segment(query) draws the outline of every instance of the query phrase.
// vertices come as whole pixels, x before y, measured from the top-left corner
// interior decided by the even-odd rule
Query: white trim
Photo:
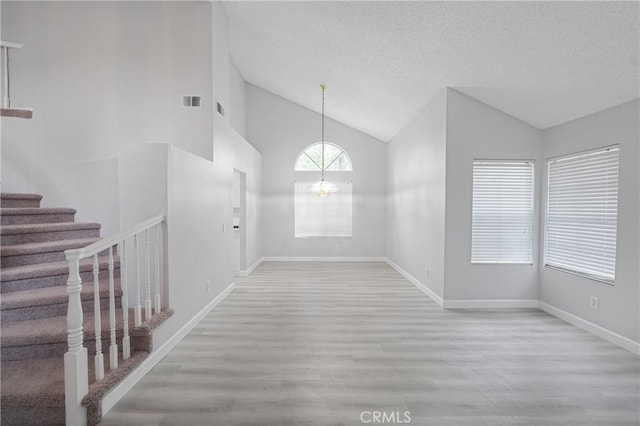
[[[21,48],[25,45],[19,43],[4,41],[0,41],[0,45],[1,47],[12,48]]]
[[[640,343],[623,336],[612,331],[567,312],[552,305],[539,301],[538,304],[538,308],[547,313],[595,335],[605,340],[617,345],[634,353],[635,354],[640,355]]]
[[[423,292],[437,304],[438,306],[443,307],[444,300],[425,285],[392,261],[386,257],[385,262],[398,272],[405,278]]]
[[[538,308],[538,299],[521,299],[507,300],[497,299],[493,300],[489,299],[473,299],[471,300],[445,300],[444,305],[444,309],[485,309],[508,308]]]
[[[237,271],[235,276],[242,277],[246,277],[250,275],[263,261],[263,258],[259,258],[257,261],[246,270]]]
[[[303,256],[297,257],[276,256],[274,257],[264,257],[260,260],[263,262],[271,261],[276,262],[295,262],[300,261],[323,262],[385,262],[388,260],[384,257],[307,257]]]
[[[153,350],[149,356],[136,368],[132,371],[115,387],[105,395],[102,401],[102,414],[103,416],[122,398],[170,351],[207,315],[235,288],[235,283],[231,283],[199,312],[163,344],[158,348]]]

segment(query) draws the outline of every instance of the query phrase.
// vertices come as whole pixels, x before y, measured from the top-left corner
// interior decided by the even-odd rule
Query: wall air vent
[[[201,105],[201,96],[183,96],[182,99],[182,107],[189,108],[199,108]]]

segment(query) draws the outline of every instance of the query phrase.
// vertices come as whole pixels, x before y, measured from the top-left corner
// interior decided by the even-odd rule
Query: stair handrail
[[[87,425],[87,412],[81,401],[89,392],[88,359],[88,349],[84,346],[83,311],[81,295],[82,287],[82,280],[80,272],[80,260],[93,256],[95,335],[96,341],[95,370],[96,380],[101,380],[104,376],[101,334],[102,336],[99,279],[100,271],[98,253],[108,252],[110,341],[109,352],[111,370],[118,367],[118,347],[116,337],[115,281],[114,245],[119,251],[121,272],[123,327],[122,349],[124,360],[130,356],[127,284],[127,241],[132,239],[136,256],[137,286],[137,295],[134,308],[135,316],[134,325],[140,327],[142,314],[140,283],[139,235],[143,234],[146,251],[146,299],[144,303],[144,312],[145,320],[150,319],[154,307],[156,315],[162,309],[160,275],[160,263],[163,259],[161,237],[164,232],[162,228],[167,221],[164,213],[141,222],[122,232],[95,242],[83,248],[66,250],[65,255],[69,265],[69,275],[66,286],[68,297],[67,321],[68,349],[64,356],[65,398],[66,425]],[[150,258],[150,231],[155,231],[155,254],[156,273],[155,280],[155,306],[152,308],[152,298]]]
[[[80,260],[94,255],[108,249],[122,241],[142,232],[158,224],[162,223],[165,219],[165,214],[161,214],[150,218],[137,224],[125,231],[119,233],[113,236],[102,239],[82,248],[66,250],[64,253],[67,261]]]

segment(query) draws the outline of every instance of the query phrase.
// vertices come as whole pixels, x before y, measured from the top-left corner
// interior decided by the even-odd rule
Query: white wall
[[[535,161],[536,185],[535,201],[539,199],[542,166],[541,161],[541,130],[452,89],[447,89],[446,193],[445,294],[447,300],[481,299],[498,300],[538,299],[538,246],[539,202],[535,202],[534,223],[534,257],[532,265],[489,264],[471,265],[472,181],[472,167],[474,159],[522,159]]]
[[[23,49],[14,51],[11,60],[11,85],[13,105],[34,108],[33,120],[2,119],[2,190],[6,192],[38,192],[44,195],[43,206],[70,206],[78,209],[77,220],[102,222],[104,236],[118,231],[117,155],[120,145],[153,142],[169,143],[205,158],[212,158],[211,97],[211,4],[196,2],[20,2],[2,1],[2,39],[25,44]],[[186,109],[180,107],[180,95],[202,95],[202,108]]]
[[[167,221],[169,300],[174,315],[154,333],[154,345],[159,346],[234,281],[232,248],[233,244],[232,212],[233,208],[233,174],[235,168],[246,173],[247,246],[246,250],[247,262],[250,266],[261,257],[260,220],[260,194],[261,156],[252,146],[239,136],[222,119],[216,124],[215,163],[167,144],[145,144],[124,146],[121,151],[121,164],[119,178],[122,201],[121,222],[125,228],[147,217],[163,212],[167,213]],[[145,179],[139,179],[140,168],[145,168]],[[208,292],[206,284],[207,280],[212,281]]]
[[[158,211],[167,211],[170,296],[170,307],[174,309],[175,315],[154,332],[154,345],[159,346],[234,281],[233,237],[234,169],[246,174],[245,222],[246,246],[242,257],[249,267],[262,257],[261,222],[261,197],[262,155],[229,125],[229,118],[213,112],[213,148],[212,152],[213,162],[172,146],[151,144],[124,147],[121,151],[120,183],[121,221],[125,228]],[[206,60],[213,64],[213,75],[207,77],[213,80],[212,98],[221,100],[227,107],[230,91],[227,32],[227,18],[219,2],[214,2],[208,12],[214,27],[211,32],[213,52],[208,52]],[[141,168],[149,178],[139,179],[138,175]],[[212,284],[207,292],[206,281]]]
[[[639,186],[640,176],[638,116],[640,116],[640,101],[635,100],[543,131],[544,159],[620,143],[619,195],[616,258],[616,280],[613,286],[543,267],[540,272],[540,300],[635,341],[639,341],[639,303],[640,273],[638,263],[640,244]],[[589,308],[590,295],[599,297],[599,311]],[[544,180],[542,201],[545,210],[547,184]]]
[[[354,170],[349,175],[353,185],[353,238],[317,238],[295,239],[294,234],[294,181],[304,179],[319,180],[319,173],[305,172],[294,173],[294,164],[298,155],[306,146],[320,141],[321,125],[321,115],[252,85],[247,85],[248,105],[248,139],[263,155],[262,187],[263,191],[263,256],[295,256],[380,257],[385,255],[385,240],[386,148],[384,143],[335,121],[327,119],[325,126],[326,140],[337,144],[347,151],[352,161]],[[332,108],[329,88],[326,105],[327,109]],[[326,179],[342,179],[329,174]],[[318,87],[318,100],[320,103],[320,88]]]
[[[212,40],[213,50],[215,53],[212,58],[213,68],[213,83],[214,99],[213,104],[215,113],[216,102],[220,102],[225,109],[229,109],[230,105],[230,67],[228,25],[228,19],[222,5],[219,1],[211,1]],[[226,118],[228,121],[229,117],[227,114]]]
[[[387,173],[388,187],[387,227],[387,257],[428,287],[441,298],[444,294],[445,182],[446,106],[446,92],[444,90],[435,98],[397,135],[389,142],[387,151],[388,159]],[[425,268],[429,268],[428,276]]]
[[[231,125],[239,134],[245,138],[247,137],[246,127],[247,117],[247,103],[246,84],[242,75],[231,58],[229,61],[229,94],[230,98],[229,111],[229,120]]]
[[[213,54],[211,58],[213,65],[213,99],[221,102],[228,113],[224,117],[215,112],[215,100],[213,117],[214,139],[214,165],[220,172],[230,197],[230,203],[222,202],[217,206],[231,231],[233,226],[233,179],[234,169],[245,174],[244,216],[245,226],[241,230],[243,237],[241,258],[241,268],[250,267],[262,257],[262,227],[261,223],[262,189],[262,156],[246,139],[246,119],[247,115],[246,96],[246,83],[232,61],[229,54],[228,19],[220,1],[213,1],[211,5],[212,38]],[[229,252],[232,246],[228,244],[222,246],[233,270],[233,257]],[[236,111],[235,118],[232,112]],[[228,240],[232,242],[232,236]]]

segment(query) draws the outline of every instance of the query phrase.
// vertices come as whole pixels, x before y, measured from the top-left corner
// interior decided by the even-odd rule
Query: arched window
[[[352,164],[350,158],[342,148],[334,144],[325,142],[325,150],[324,161],[325,171],[352,171]],[[294,171],[322,171],[322,143],[316,143],[307,147],[301,152],[296,161]]]

